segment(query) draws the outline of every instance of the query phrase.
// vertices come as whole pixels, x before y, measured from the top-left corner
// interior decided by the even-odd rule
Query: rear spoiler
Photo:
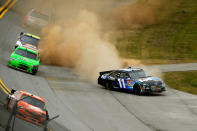
[[[107,73],[110,73],[116,70],[109,70],[111,71],[107,71],[99,72],[100,76]]]

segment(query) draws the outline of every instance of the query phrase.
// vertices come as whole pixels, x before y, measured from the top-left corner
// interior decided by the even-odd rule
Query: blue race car
[[[165,84],[161,79],[150,76],[147,76],[143,69],[139,68],[132,68],[131,67],[127,68],[118,70],[114,70],[108,71],[100,72],[100,75],[98,79],[98,84],[99,84],[111,90],[116,89],[126,89],[132,91],[136,94],[139,95],[143,93],[157,92],[160,93],[164,91],[166,91],[166,86]]]

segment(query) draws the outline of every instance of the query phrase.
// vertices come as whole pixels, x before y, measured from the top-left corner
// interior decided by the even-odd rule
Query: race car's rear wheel
[[[112,84],[108,82],[106,84],[106,89],[111,90],[113,90],[114,89]]]

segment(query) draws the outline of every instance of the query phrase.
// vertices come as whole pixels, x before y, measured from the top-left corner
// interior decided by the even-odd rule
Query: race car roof
[[[129,67],[127,68],[119,69],[119,71],[126,71],[127,72],[131,71],[144,70],[140,68],[135,68]]]

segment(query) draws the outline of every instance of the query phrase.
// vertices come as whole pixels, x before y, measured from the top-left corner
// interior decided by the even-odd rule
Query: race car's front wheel
[[[133,89],[134,94],[139,95],[140,95],[141,91],[140,86],[137,84],[134,85],[134,91]]]
[[[32,75],[35,75],[37,73],[38,69],[38,67],[36,65],[32,70]]]
[[[36,75],[38,69],[33,69],[32,71],[32,75]]]
[[[49,117],[48,110],[46,110],[46,120],[49,120]]]

